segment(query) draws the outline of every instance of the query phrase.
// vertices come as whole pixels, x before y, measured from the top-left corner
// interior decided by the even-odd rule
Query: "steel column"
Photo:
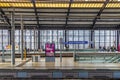
[[[37,38],[38,42],[38,49],[40,49],[40,30],[38,30],[38,40]]]
[[[9,35],[8,33],[9,37],[9,43],[11,46],[11,30],[8,30]]]
[[[37,29],[36,32],[36,37],[35,35],[36,39],[36,53],[38,48],[38,47],[37,43],[38,45],[38,40]]]
[[[93,44],[95,44],[94,39],[94,30],[91,30],[91,42],[90,47],[93,48],[94,48],[95,45]]]
[[[119,42],[120,38],[120,30],[117,30],[117,47],[118,47],[120,40]]]
[[[36,40],[35,35],[35,27],[34,30],[34,55],[35,53],[35,45],[36,41],[35,38]]]
[[[65,42],[67,42],[67,31],[65,29]],[[66,49],[67,48],[67,44],[65,44]]]
[[[2,31],[2,62],[5,62],[4,51],[3,40],[4,42],[3,37],[3,29]]]
[[[24,41],[23,38],[24,40],[23,35],[24,35],[23,32],[24,27],[23,24],[22,15],[21,18],[21,60],[23,60],[24,56],[23,50],[24,48],[23,44],[24,46]]]
[[[68,10],[66,19],[65,24],[65,42],[67,42],[67,30],[66,30],[68,23],[68,19],[71,7],[71,5],[73,1],[74,0],[70,0]],[[67,47],[67,44],[65,44],[65,47]]]
[[[11,57],[12,59],[11,64],[14,65],[15,65],[15,35],[14,37],[15,31],[15,27],[14,16],[14,12],[15,11],[11,12],[11,45],[12,43],[11,48],[12,48],[11,53]]]

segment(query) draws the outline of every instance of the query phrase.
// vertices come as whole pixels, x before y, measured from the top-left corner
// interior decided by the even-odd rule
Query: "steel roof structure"
[[[120,1],[118,0],[0,0],[0,28],[10,28],[11,24],[11,12],[14,12],[15,24],[16,28],[20,28],[21,24],[21,20],[22,20],[25,28],[32,28],[36,27],[40,29],[120,29]]]

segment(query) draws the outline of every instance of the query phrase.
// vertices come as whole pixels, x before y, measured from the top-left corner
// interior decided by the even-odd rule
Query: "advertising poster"
[[[53,43],[46,43],[45,46],[45,54],[47,57],[51,57],[55,56],[55,44]]]

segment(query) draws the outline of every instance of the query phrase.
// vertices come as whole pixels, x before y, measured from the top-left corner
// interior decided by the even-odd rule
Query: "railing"
[[[86,63],[84,62],[89,63],[99,63],[97,62],[104,63],[118,63],[120,60],[120,53],[114,53],[110,52],[112,53],[108,52],[110,53],[104,53],[106,52],[102,53],[104,52],[100,53],[76,53],[74,58],[76,58],[74,60],[76,61]]]

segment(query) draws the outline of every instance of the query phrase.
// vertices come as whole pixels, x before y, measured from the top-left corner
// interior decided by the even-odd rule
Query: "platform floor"
[[[21,66],[21,68],[28,69],[107,69],[114,70],[112,69],[116,70],[120,69],[120,63],[86,63],[74,62],[73,57],[64,57],[62,58],[62,62],[60,62],[60,58],[58,56],[56,59],[55,57],[55,62],[45,62],[45,58],[40,58],[42,59],[38,62],[32,62],[32,60],[31,60],[25,64]]]
[[[4,62],[0,61],[0,69],[15,69],[19,67],[20,69],[20,66],[24,64],[26,61],[31,60],[29,58],[22,60],[20,58],[16,58],[15,61],[15,65],[13,65],[11,64],[11,60],[10,59]]]
[[[120,63],[86,63],[74,62],[73,57],[64,57],[62,58],[62,62],[60,62],[60,58],[58,57],[56,57],[55,60],[55,62],[45,62],[45,58],[41,58],[39,62],[32,62],[32,59],[30,58],[25,59],[27,60],[22,60],[19,58],[14,59],[16,60],[16,64],[13,66],[10,61],[8,62],[9,61],[5,62],[0,62],[0,69],[92,69],[90,70],[97,69],[103,69],[116,70],[120,70]]]

